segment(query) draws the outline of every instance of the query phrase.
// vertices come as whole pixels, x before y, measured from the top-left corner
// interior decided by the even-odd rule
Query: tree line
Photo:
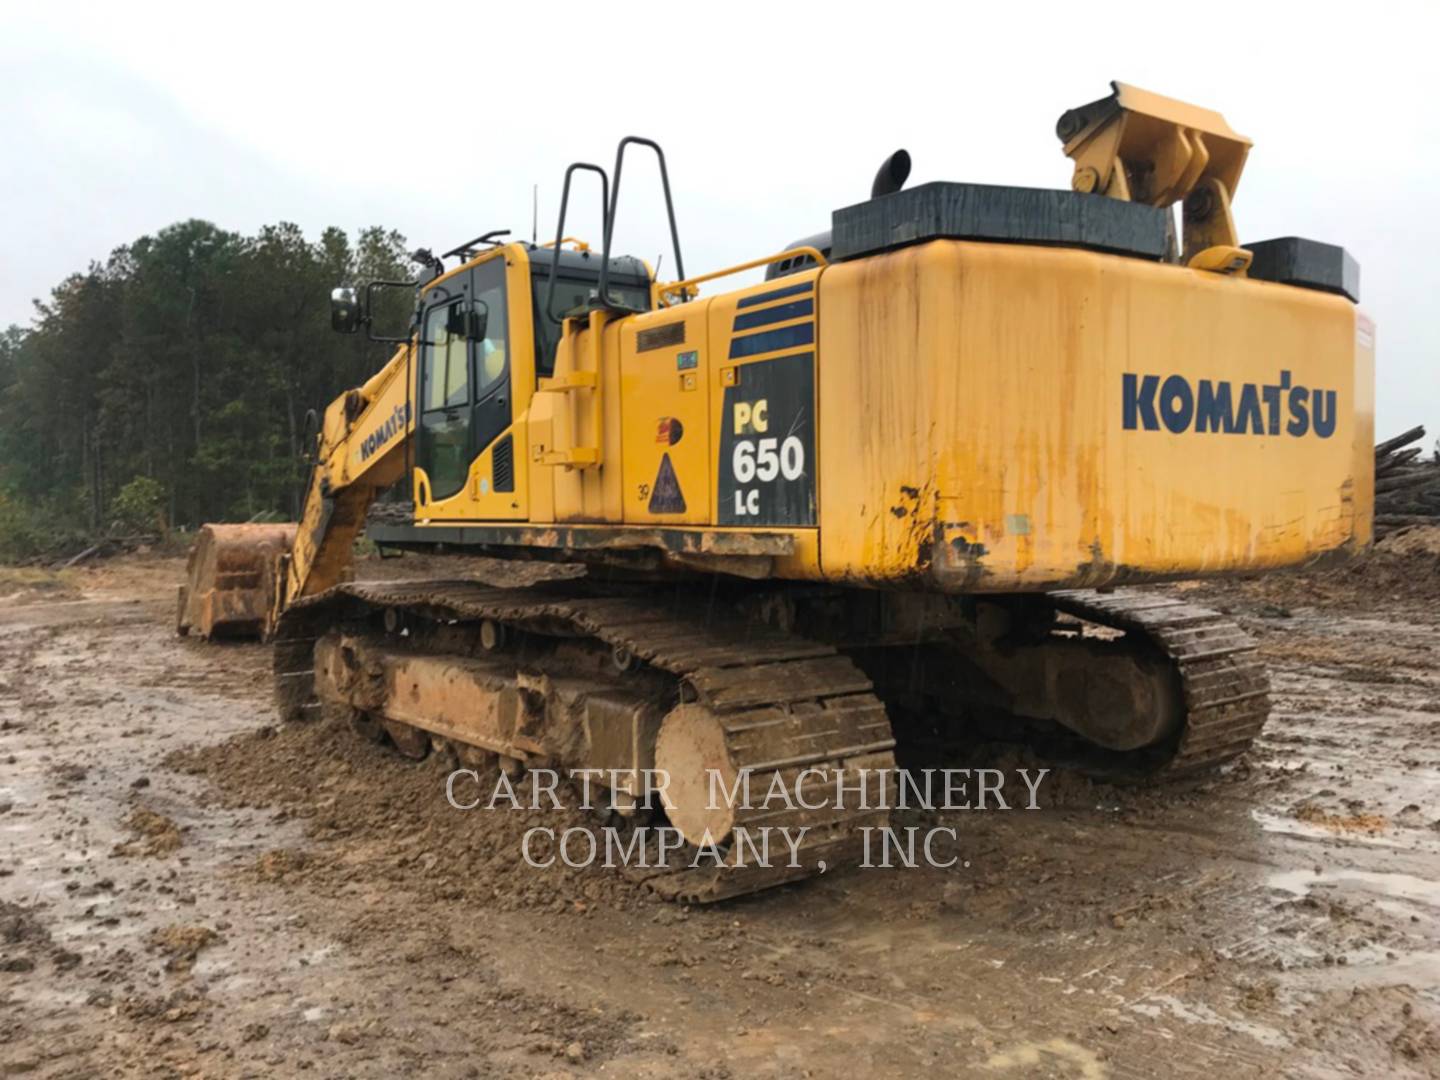
[[[122,528],[152,531],[213,521],[242,521],[269,514],[295,519],[306,472],[301,455],[307,409],[319,411],[341,391],[361,383],[384,363],[393,347],[330,331],[328,294],[336,284],[414,277],[402,235],[376,226],[350,235],[334,227],[312,242],[293,224],[266,226],[250,237],[192,219],[138,239],[61,282],[36,308],[31,325],[0,332],[0,559],[60,550]],[[400,289],[378,294],[395,309],[377,313],[377,322],[403,325],[408,301]]]

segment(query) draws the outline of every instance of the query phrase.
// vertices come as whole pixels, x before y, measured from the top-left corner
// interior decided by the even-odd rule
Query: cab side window
[[[423,339],[427,344],[424,378],[425,393],[424,410],[455,407],[468,402],[468,381],[462,300],[457,300],[451,304],[432,308],[426,316]]]
[[[430,480],[432,498],[439,499],[452,495],[463,486],[470,457],[469,436],[470,403],[464,299],[459,299],[432,307],[425,315],[422,340],[423,353],[420,463]]]
[[[495,273],[493,283],[485,282],[492,274],[485,273],[486,266],[476,272],[477,294],[477,309],[486,314],[486,330],[484,339],[477,343],[476,362],[476,401],[484,398],[506,374],[508,361],[507,317],[503,276]],[[496,262],[494,266],[496,271],[503,271],[503,264]]]

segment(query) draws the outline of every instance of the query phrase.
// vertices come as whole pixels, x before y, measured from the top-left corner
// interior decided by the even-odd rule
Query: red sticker
[[[666,445],[675,445],[682,439],[684,431],[683,426],[679,418],[665,417],[659,420],[657,428],[656,443]]]

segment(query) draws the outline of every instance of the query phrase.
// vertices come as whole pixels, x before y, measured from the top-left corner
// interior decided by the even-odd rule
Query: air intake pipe
[[[898,192],[903,187],[911,171],[911,157],[905,149],[899,149],[884,160],[872,183],[871,198]]]

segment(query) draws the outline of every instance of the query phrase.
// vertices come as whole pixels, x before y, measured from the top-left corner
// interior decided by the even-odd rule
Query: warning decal
[[[670,456],[668,452],[663,454],[653,487],[647,510],[652,514],[665,514],[684,513],[687,508]]]

